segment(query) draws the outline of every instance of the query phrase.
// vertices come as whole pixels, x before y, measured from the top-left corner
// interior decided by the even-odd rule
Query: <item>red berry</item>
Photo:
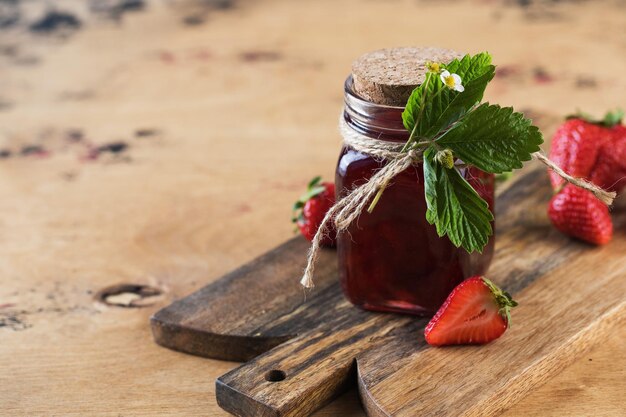
[[[611,135],[607,129],[600,126],[581,119],[576,118],[566,121],[557,131],[553,137],[549,158],[565,171],[572,176],[589,179],[597,159],[600,149],[607,141],[611,139]],[[553,172],[550,172],[550,177],[553,188],[558,189],[565,184],[565,180]]]
[[[480,276],[476,276],[465,280],[455,288],[425,328],[425,337],[428,344],[435,346],[466,344],[483,344],[488,343],[500,337],[506,330],[510,321],[510,309],[518,304],[507,293],[501,290],[490,281]]]
[[[622,125],[616,125],[610,129],[611,137],[601,148],[598,154],[596,163],[590,175],[590,180],[595,184],[610,191],[620,192],[626,185],[626,127]]]
[[[567,121],[558,129],[553,138],[549,158],[570,175],[587,179],[596,185],[610,191],[620,192],[626,185],[626,128],[621,124],[622,112],[618,111],[607,113],[603,120],[594,120],[588,116],[578,115]],[[604,244],[610,241],[613,227],[607,207],[589,192],[569,185],[554,172],[550,172],[551,183],[558,194],[552,198],[549,208],[549,217],[556,228],[562,232],[594,244]]]
[[[590,192],[570,184],[569,184],[563,188],[563,190],[554,196],[550,202],[548,212],[549,217],[555,227],[560,231],[564,233],[591,243],[599,245],[606,244],[611,240],[613,232],[613,227],[608,207],[597,198]]]
[[[334,184],[326,182],[321,182],[321,177],[315,177],[309,184],[306,193],[294,204],[294,215],[293,220],[297,225],[302,235],[310,241],[312,241],[324,218],[329,209],[335,204],[335,188]],[[327,225],[327,230],[324,234],[321,243],[324,246],[335,246],[336,242],[336,232],[332,222]]]

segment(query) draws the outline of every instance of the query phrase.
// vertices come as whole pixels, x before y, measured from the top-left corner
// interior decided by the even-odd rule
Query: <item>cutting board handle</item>
[[[308,354],[301,352],[315,345],[315,341],[301,338],[285,348],[279,347],[229,372],[216,380],[216,395],[218,404],[227,411],[237,416],[281,417],[310,415],[347,389],[356,379],[356,362],[351,349],[345,350],[343,356],[332,349],[328,349]]]

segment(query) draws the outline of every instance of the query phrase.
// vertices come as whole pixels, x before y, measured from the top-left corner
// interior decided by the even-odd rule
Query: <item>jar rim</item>
[[[406,141],[408,137],[409,133],[404,126],[402,116],[405,107],[373,103],[360,96],[354,91],[352,75],[348,75],[344,84],[344,109],[343,116],[346,122],[351,128],[360,133],[373,138],[392,141]]]
[[[351,100],[357,102],[363,106],[368,106],[374,108],[394,110],[404,111],[405,106],[397,106],[382,104],[375,103],[367,100],[357,94],[354,90],[354,83],[352,73],[346,79],[344,83],[344,92],[346,97],[350,97]]]

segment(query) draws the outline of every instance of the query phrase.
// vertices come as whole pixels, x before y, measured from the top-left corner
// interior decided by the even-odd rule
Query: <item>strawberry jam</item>
[[[427,222],[422,165],[415,165],[395,177],[386,189],[372,213],[363,212],[347,231],[340,234],[337,241],[341,284],[346,297],[354,304],[368,310],[425,315],[434,314],[452,290],[467,277],[485,274],[493,254],[494,240],[493,235],[482,253],[469,254],[462,248],[455,247],[446,236],[439,237],[434,226]],[[408,133],[401,122],[402,107],[378,105],[361,99],[352,91],[352,81],[349,77],[346,83],[344,117],[349,126],[360,133],[381,140],[404,142],[408,139]],[[336,172],[337,199],[341,198],[366,181],[386,163],[344,146],[340,154]],[[494,176],[472,168],[461,168],[461,173],[494,211]]]

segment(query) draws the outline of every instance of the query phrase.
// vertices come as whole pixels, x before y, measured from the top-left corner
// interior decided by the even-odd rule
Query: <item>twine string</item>
[[[400,152],[404,144],[384,141],[371,138],[361,134],[350,127],[345,120],[342,113],[339,122],[339,129],[345,145],[359,152],[388,162],[365,183],[355,188],[340,200],[327,212],[314,237],[307,258],[307,264],[300,282],[302,286],[308,289],[314,287],[313,276],[316,263],[324,234],[328,231],[329,222],[333,221],[336,227],[337,233],[344,231],[357,219],[381,187],[389,183],[392,179],[412,165],[421,163],[422,151],[416,150]],[[564,171],[541,152],[535,152],[531,156],[544,164],[567,182],[591,192],[605,204],[610,205],[616,196],[616,192],[609,192],[583,179],[571,176]]]
[[[532,154],[532,158],[538,160],[544,164],[550,169],[566,181],[576,186],[589,191],[595,195],[602,202],[607,205],[611,205],[616,197],[616,192],[609,192],[584,179],[572,176],[568,174],[541,152],[536,152]]]

